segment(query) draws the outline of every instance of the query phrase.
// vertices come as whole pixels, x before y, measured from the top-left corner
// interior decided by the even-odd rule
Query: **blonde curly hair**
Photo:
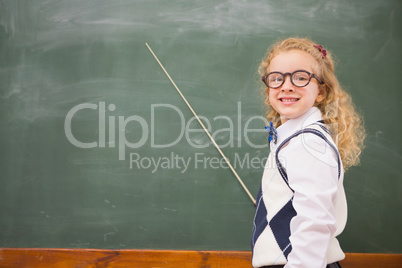
[[[329,128],[332,137],[336,143],[345,170],[352,166],[358,165],[360,161],[360,155],[363,148],[363,144],[365,137],[365,132],[362,117],[357,113],[351,98],[349,94],[343,90],[334,73],[334,62],[330,52],[328,51],[324,58],[321,50],[313,46],[317,44],[308,38],[289,38],[276,42],[273,46],[269,48],[265,56],[258,69],[259,75],[265,76],[268,72],[272,59],[280,53],[292,50],[300,50],[305,52],[312,56],[317,62],[314,71],[325,84],[320,85],[320,89],[324,94],[324,99],[315,105],[321,112],[323,116],[324,122]],[[275,127],[281,126],[280,114],[272,108],[269,102],[269,88],[264,85],[265,102],[268,106],[266,116],[268,121],[272,121]]]

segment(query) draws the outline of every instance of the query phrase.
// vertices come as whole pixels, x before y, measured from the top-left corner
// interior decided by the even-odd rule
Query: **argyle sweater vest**
[[[341,173],[341,162],[337,148],[332,142],[329,137],[329,133],[325,126],[317,123],[315,123],[305,128],[298,131],[285,140],[273,151],[269,155],[265,169],[261,185],[257,198],[256,209],[253,225],[253,229],[251,241],[251,246],[253,254],[253,265],[257,266],[286,264],[288,254],[292,251],[292,246],[289,238],[291,234],[290,231],[290,221],[297,214],[292,205],[293,197],[293,191],[289,185],[287,175],[279,160],[278,155],[282,147],[295,137],[306,133],[310,133],[318,136],[326,141],[335,151],[338,157],[338,180]]]

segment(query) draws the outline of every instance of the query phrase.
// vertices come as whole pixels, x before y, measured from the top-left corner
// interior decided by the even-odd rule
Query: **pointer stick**
[[[251,194],[237,173],[230,163],[213,138],[205,127],[204,125],[195,112],[182,93],[178,87],[170,76],[166,70],[153,51],[147,43],[145,43],[145,44],[151,53],[162,69],[184,101],[193,114],[208,136],[218,151],[226,162],[233,173],[239,182],[250,198],[254,204],[255,205],[256,205],[256,201]]]

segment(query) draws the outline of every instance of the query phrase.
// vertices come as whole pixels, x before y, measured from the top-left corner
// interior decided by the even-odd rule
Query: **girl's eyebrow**
[[[291,71],[283,71],[273,70],[269,70],[268,69],[267,74],[273,72],[287,73],[291,73],[298,70],[307,71],[311,73],[315,73],[314,69],[313,68],[307,69],[309,68],[296,68]]]

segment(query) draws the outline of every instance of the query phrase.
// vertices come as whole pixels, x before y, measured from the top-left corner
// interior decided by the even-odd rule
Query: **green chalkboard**
[[[224,1],[206,0],[200,1],[56,0],[0,1],[0,247],[115,248],[248,250],[254,210],[253,204],[145,45],[149,44],[222,149],[252,194],[256,196],[268,150],[263,120],[264,108],[257,68],[268,46],[279,38],[296,35],[310,37],[334,53],[339,61],[337,75],[364,115],[368,136],[361,166],[352,168],[344,177],[349,206],[349,219],[347,227],[340,239],[345,251],[360,252],[402,252],[400,244],[402,199],[401,156],[401,92],[402,2],[398,0],[321,1],[315,0],[287,1],[243,0]]]

